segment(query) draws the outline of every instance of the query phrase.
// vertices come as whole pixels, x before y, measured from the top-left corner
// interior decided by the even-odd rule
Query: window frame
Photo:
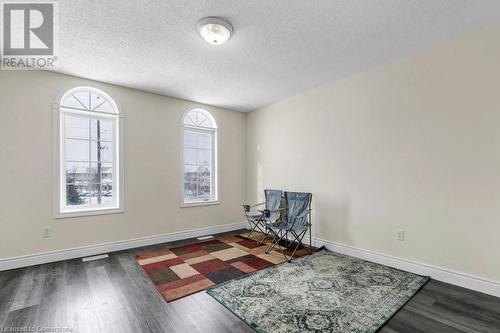
[[[53,217],[54,219],[121,213],[125,211],[124,206],[124,117],[122,112],[115,99],[105,92],[97,88],[86,86],[80,86],[66,89],[59,94],[53,106],[53,177],[54,181],[53,188]],[[82,209],[67,210],[65,202],[65,189],[62,187],[66,185],[65,176],[65,159],[64,144],[65,136],[64,115],[71,115],[82,116],[89,119],[113,119],[113,191],[114,199],[116,203],[112,206],[98,207],[93,207]],[[111,104],[116,113],[112,113],[96,111],[89,111],[69,107],[65,107],[61,105],[68,95],[76,93],[81,91],[93,92],[102,96],[108,100]]]
[[[180,142],[179,146],[180,150],[180,207],[185,208],[189,207],[204,206],[217,205],[221,203],[221,196],[219,178],[220,142],[219,133],[220,135],[220,127],[216,119],[212,113],[203,108],[195,107],[196,108],[191,108],[183,112],[180,122],[180,136],[179,134]],[[184,136],[185,130],[203,133],[207,133],[211,135],[211,168],[212,180],[211,185],[213,186],[214,198],[209,200],[185,201],[184,196],[184,180],[185,176],[184,169]],[[203,127],[184,124],[185,117],[192,111],[200,111],[206,115],[213,123],[215,127]]]

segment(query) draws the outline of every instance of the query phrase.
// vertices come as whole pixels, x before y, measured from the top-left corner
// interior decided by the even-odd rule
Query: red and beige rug
[[[268,254],[264,253],[270,239],[266,239],[265,243],[260,245],[254,240],[246,238],[242,236],[228,236],[207,241],[200,242],[154,252],[144,253],[135,257],[142,270],[147,274],[163,297],[168,302],[203,290],[234,278],[282,263],[285,259],[282,254],[273,250]],[[296,251],[295,257],[302,256],[309,252],[303,248]],[[285,253],[290,253],[285,248]]]

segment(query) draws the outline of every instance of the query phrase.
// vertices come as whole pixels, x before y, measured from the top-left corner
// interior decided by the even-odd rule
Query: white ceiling
[[[500,0],[197,0],[117,0],[113,1],[93,0],[61,1],[59,3],[59,72],[242,111],[250,111],[301,91],[358,71],[372,65],[402,56],[414,51],[488,25],[500,23]],[[229,20],[234,25],[235,35],[225,44],[217,47],[206,43],[196,32],[196,21],[206,16],[219,16]]]

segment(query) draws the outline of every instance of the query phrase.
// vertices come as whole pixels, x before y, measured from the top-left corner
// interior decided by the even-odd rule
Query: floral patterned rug
[[[376,331],[391,317],[427,282],[428,278],[374,263],[328,251],[325,249],[313,254],[296,259],[290,263],[285,263],[239,278],[229,281],[207,290],[209,294],[253,328],[260,333],[292,333],[315,332],[372,333]]]

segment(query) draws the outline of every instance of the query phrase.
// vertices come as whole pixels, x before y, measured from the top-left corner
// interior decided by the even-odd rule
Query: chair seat
[[[301,232],[308,229],[311,226],[307,225],[301,225],[297,226],[294,226],[294,227],[289,230],[292,230],[297,232]]]
[[[298,232],[305,230],[309,228],[309,225],[293,225],[293,223],[290,223],[286,220],[282,221],[273,223],[268,223],[267,226],[274,229],[281,230],[287,230],[300,231]]]
[[[272,223],[268,223],[266,224],[269,228],[278,229],[282,230],[287,229],[288,225],[287,223],[283,222],[276,222]]]
[[[280,215],[272,214],[268,217],[263,214],[262,216],[262,220],[268,224],[277,223],[278,218],[279,220],[279,216]]]
[[[258,219],[262,218],[263,214],[260,212],[249,212],[248,214],[247,212],[247,217],[251,219]]]

